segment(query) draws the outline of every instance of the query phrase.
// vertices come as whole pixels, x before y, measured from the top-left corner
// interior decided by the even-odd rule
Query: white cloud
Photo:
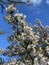
[[[43,0],[30,0],[30,3],[33,3],[34,6],[40,5],[42,1]],[[21,0],[24,2],[25,0]],[[29,0],[26,0],[27,1]]]
[[[49,0],[46,0],[46,2],[49,6]]]
[[[32,2],[34,6],[40,5],[42,1],[43,0],[30,0],[30,2]]]

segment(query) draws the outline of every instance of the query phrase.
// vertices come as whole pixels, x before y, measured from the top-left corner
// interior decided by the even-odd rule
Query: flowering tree
[[[7,22],[10,26],[13,31],[13,35],[12,33],[11,36],[9,36],[7,40],[9,40],[7,41],[12,43],[7,47],[7,50],[1,49],[0,48],[0,52],[2,55],[10,57],[10,60],[6,62],[4,62],[1,58],[0,65],[49,65],[49,26],[44,27],[41,23],[41,21],[37,19],[36,20],[36,25],[33,25],[33,26],[29,24],[27,24],[25,19],[26,17],[26,15],[24,15],[21,13],[19,13],[17,9],[13,3],[9,3],[11,4],[7,6],[6,9],[6,16],[4,18],[6,22],[7,20]],[[17,57],[19,58],[16,58]]]
[[[25,1],[21,0],[0,0],[0,7],[2,8],[1,13],[3,13],[3,11],[7,5],[12,4],[16,5],[19,4],[24,4],[28,6],[33,4],[29,2],[31,1],[29,0],[23,0]]]

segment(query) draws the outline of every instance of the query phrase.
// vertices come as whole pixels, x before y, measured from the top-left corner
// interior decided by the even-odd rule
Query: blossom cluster
[[[4,55],[5,54],[11,57],[12,58],[14,56],[18,56],[18,60],[17,58],[15,58],[9,62],[9,61],[3,64],[4,65],[49,65],[49,31],[47,30],[49,30],[47,26],[46,27],[42,26],[40,20],[37,19],[36,21],[36,25],[31,26],[33,25],[29,26],[31,25],[27,24],[27,22],[25,20],[26,16],[21,13],[18,13],[16,7],[15,8],[13,4],[10,5],[6,8],[7,14],[4,18],[9,24],[11,27],[13,31],[13,34],[12,35],[8,37],[8,41],[13,43],[7,47],[7,49],[6,53],[0,52],[0,53]],[[13,12],[17,11],[16,12],[16,13]]]

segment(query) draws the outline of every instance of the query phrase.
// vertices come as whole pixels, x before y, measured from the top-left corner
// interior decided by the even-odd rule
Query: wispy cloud
[[[49,0],[46,0],[46,2],[49,6]]]
[[[33,3],[33,6],[37,6],[41,4],[42,0],[30,0],[30,3]],[[22,0],[22,1],[25,1],[25,0]],[[26,1],[27,1],[27,0]]]
[[[34,6],[40,5],[42,1],[43,0],[30,0],[30,2],[32,2]]]

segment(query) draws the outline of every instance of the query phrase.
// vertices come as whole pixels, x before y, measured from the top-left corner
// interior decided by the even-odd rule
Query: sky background
[[[29,6],[25,5],[18,5],[17,8],[18,9],[20,13],[22,13],[27,16],[26,19],[27,22],[32,24],[33,26],[36,22],[36,19],[40,19],[42,24],[42,25],[47,26],[45,25],[49,25],[49,0],[29,0],[31,1],[29,2],[34,4]],[[2,14],[0,12],[0,32],[2,30],[6,32],[10,32],[3,35],[0,35],[0,48],[2,48],[6,49],[6,47],[11,43],[8,43],[7,38],[10,34],[12,31],[9,25],[3,18],[6,14],[5,10]],[[24,2],[26,0],[21,0]],[[1,7],[0,9],[1,11]]]

